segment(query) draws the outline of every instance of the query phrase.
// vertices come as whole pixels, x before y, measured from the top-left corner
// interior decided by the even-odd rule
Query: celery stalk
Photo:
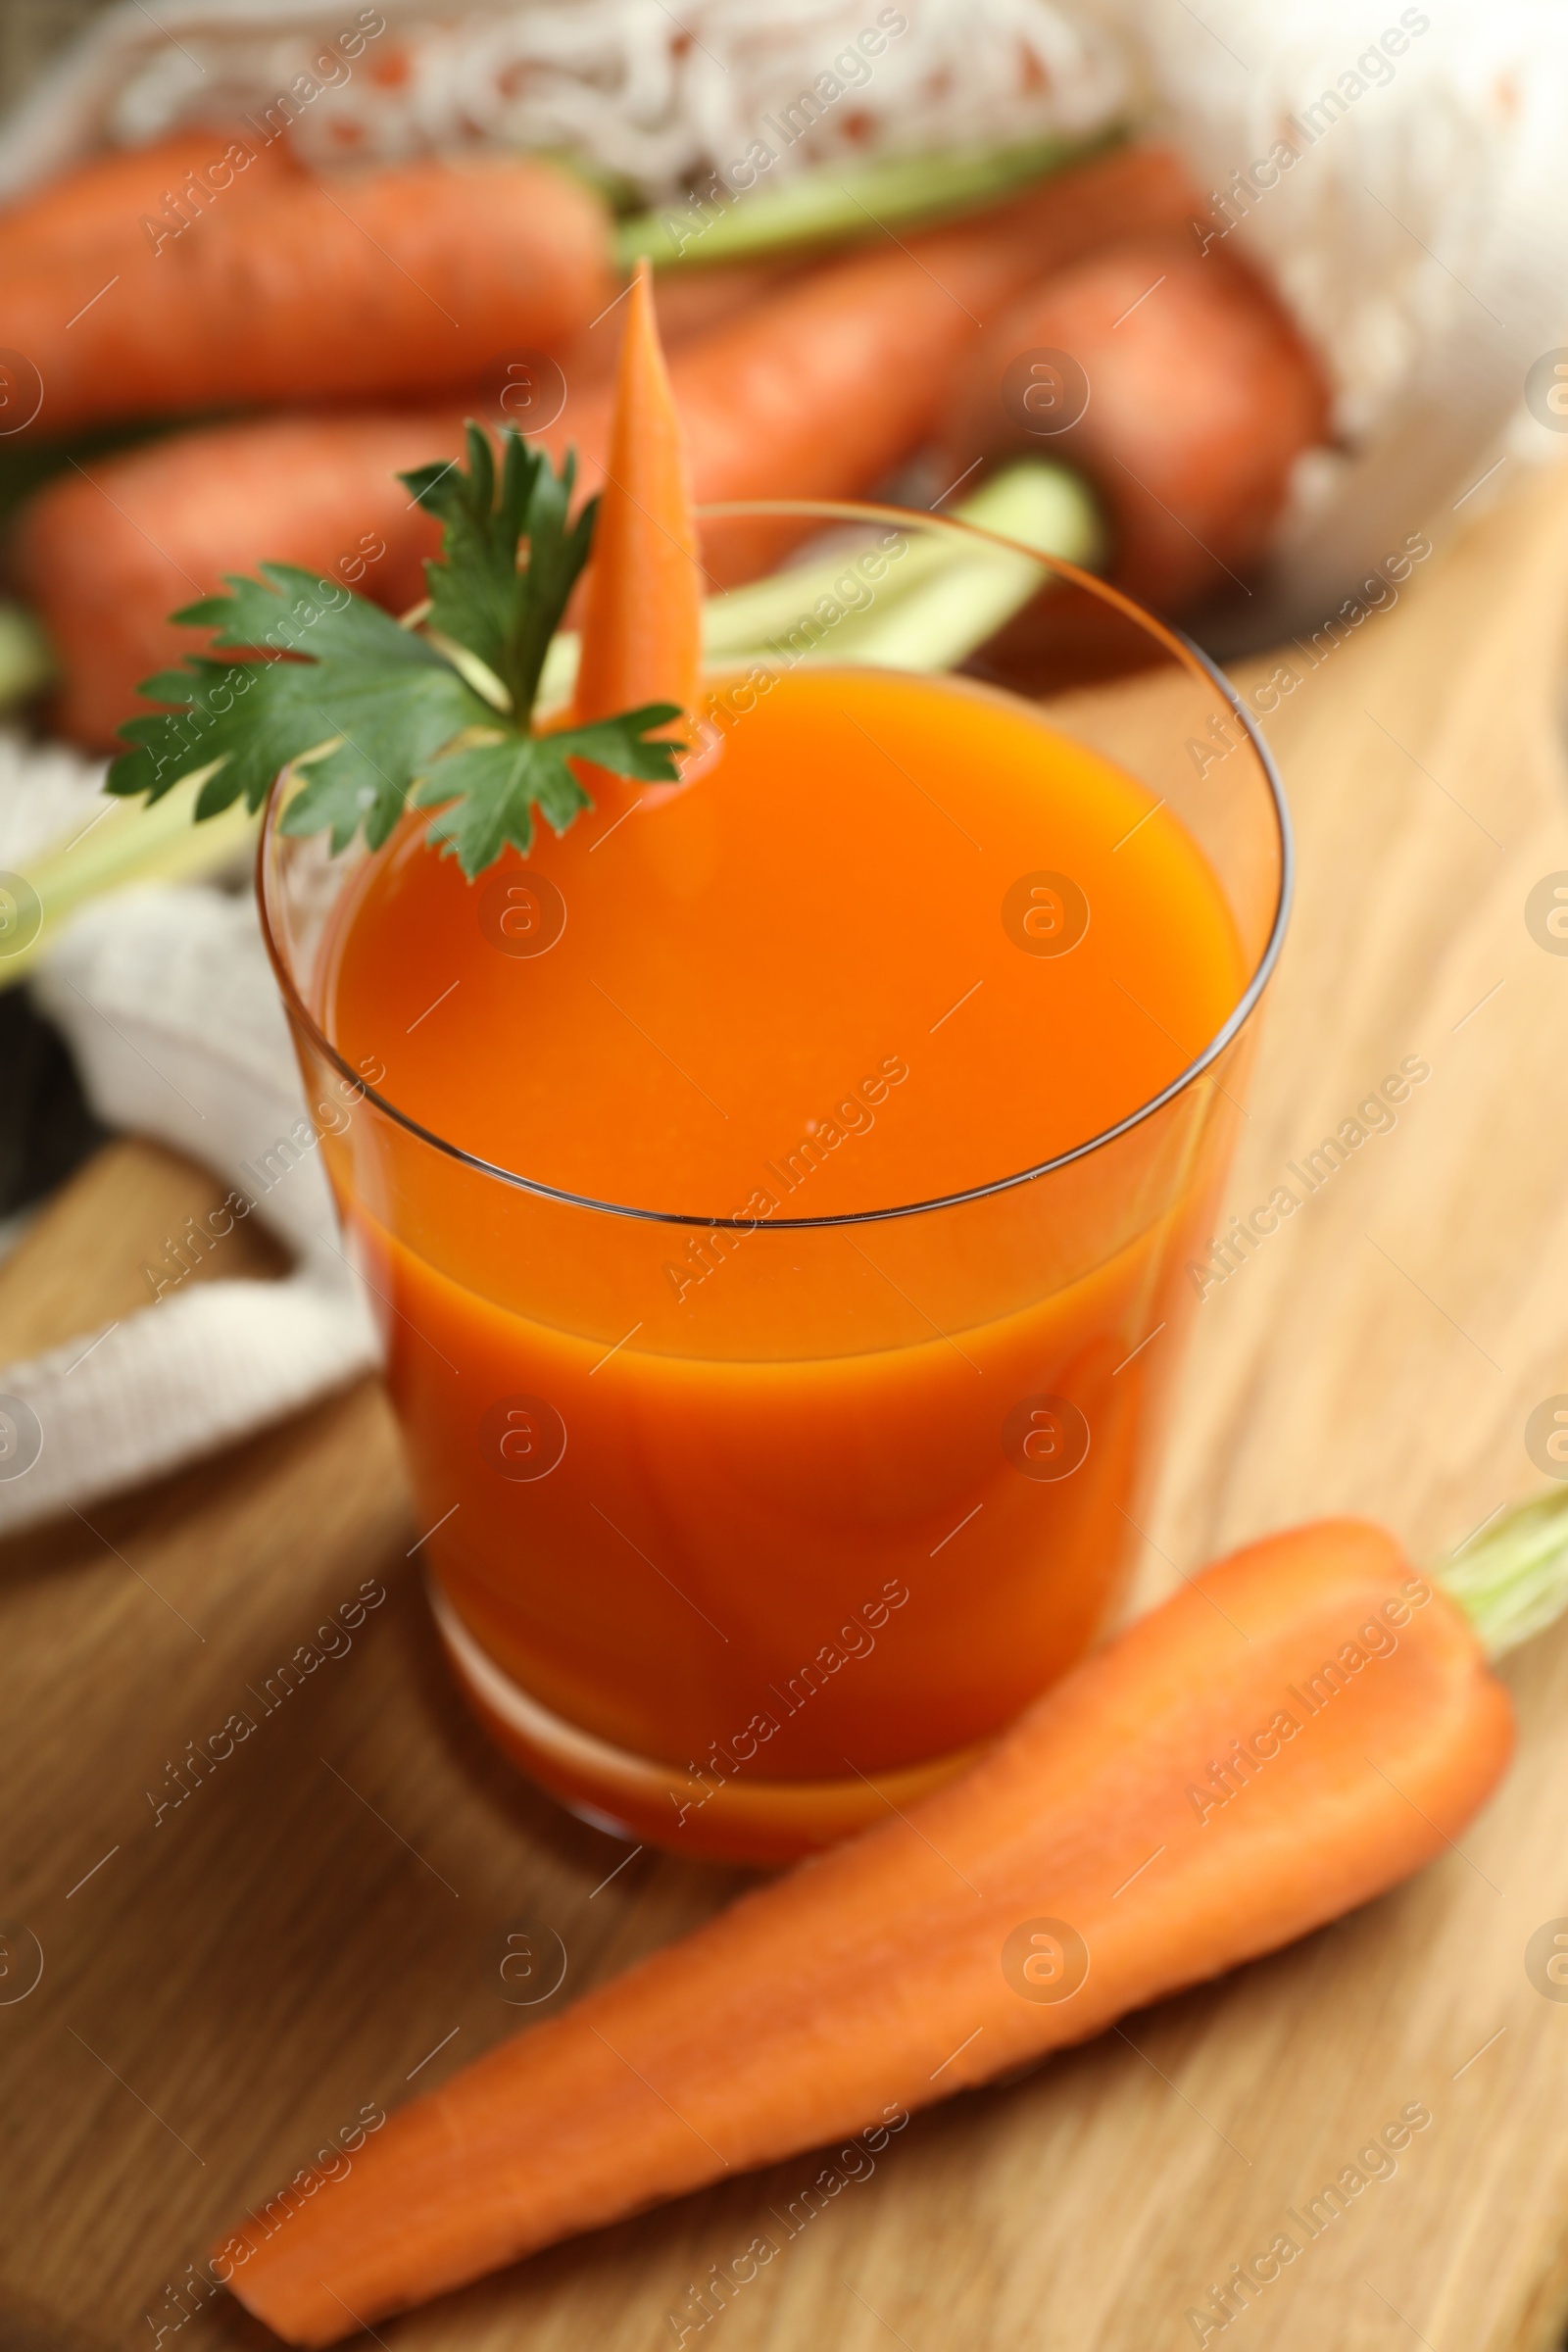
[[[246,851],[260,821],[240,804],[199,824],[193,821],[194,802],[211,769],[204,769],[174,785],[163,799],[151,805],[105,797],[102,808],[71,844],[43,857],[26,876],[41,903],[42,921],[34,938],[0,962],[0,990],[21,979],[52,941],[62,921],[87,901],[140,881],[173,882],[204,879]]]
[[[26,699],[52,681],[56,669],[51,648],[32,616],[20,607],[5,605],[0,606],[0,711]]]
[[[904,226],[979,208],[1119,140],[1120,129],[1084,138],[1054,136],[1005,146],[979,146],[854,164],[822,166],[772,187],[765,182],[710,203],[694,195],[683,208],[674,204],[620,221],[614,232],[616,259],[628,271],[643,257],[660,267],[700,265],[771,253],[785,247],[845,240],[892,225]]]
[[[962,660],[1025,604],[1043,583],[1040,565],[1009,548],[984,547],[931,528],[911,537],[863,607],[849,609],[806,653],[789,643],[823,598],[832,599],[852,566],[855,550],[811,560],[710,599],[705,615],[704,657],[711,668],[738,668],[797,659],[876,663],[913,669],[939,669]],[[1082,477],[1054,463],[1026,458],[1004,469],[954,510],[954,518],[1090,569],[1102,559],[1104,542],[1100,512]],[[575,677],[577,638],[564,631],[553,642],[544,669],[540,699],[548,706],[565,701]]]
[[[1490,1658],[1501,1656],[1554,1621],[1568,1604],[1568,1490],[1560,1488],[1508,1510],[1494,1526],[1462,1545],[1457,1553],[1436,1571],[1436,1579],[1466,1613]]]
[[[911,543],[866,606],[849,610],[802,660],[884,664],[913,670],[941,670],[964,659],[1026,604],[1045,581],[1041,565],[1009,547],[980,546],[931,530]],[[1090,568],[1103,554],[1103,537],[1099,512],[1081,477],[1056,465],[1026,459],[1006,468],[955,510],[956,518],[1004,538]],[[780,573],[719,601],[704,644],[710,662],[766,660],[771,640],[785,636],[845,574],[848,560],[841,558]]]

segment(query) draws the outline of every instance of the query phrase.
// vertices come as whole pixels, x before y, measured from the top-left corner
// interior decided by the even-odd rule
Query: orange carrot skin
[[[682,712],[695,709],[702,649],[702,585],[685,445],[655,322],[650,273],[644,264],[628,291],[606,466],[584,597],[574,710],[582,723],[656,702],[673,702]]]
[[[401,612],[424,595],[422,561],[439,551],[439,528],[395,477],[398,471],[463,451],[462,416],[448,411],[355,413],[327,419],[289,414],[174,437],[64,475],[31,503],[21,519],[10,555],[10,577],[42,618],[63,669],[52,722],[76,742],[112,749],[119,725],[138,708],[137,685],[206,642],[169,619],[171,612],[219,588],[225,573],[251,572],[262,559],[293,564]]]
[[[661,339],[666,351],[730,322],[803,274],[805,266],[798,257],[784,256],[710,265],[701,269],[670,270],[654,274],[653,295]],[[555,354],[569,386],[579,389],[613,377],[623,314],[618,304]]]
[[[674,280],[656,297],[671,347],[669,375],[690,454],[694,494],[701,505],[767,499],[829,500],[861,495],[918,448],[931,432],[987,320],[1049,270],[1136,228],[1167,228],[1198,209],[1191,183],[1165,149],[1143,147],[1122,150],[1058,175],[989,212],[899,241],[875,236],[846,257],[781,275],[770,292],[733,307]],[[703,556],[710,576],[724,585],[764,570],[801,531],[785,521],[728,522],[710,532]],[[592,381],[545,437],[558,458],[573,444],[593,485],[608,443],[613,388]],[[683,321],[705,314],[706,332],[681,333]]]
[[[851,498],[871,488],[927,440],[987,325],[1043,275],[1131,228],[1169,225],[1195,209],[1191,187],[1170,155],[1157,148],[1129,148],[1059,174],[991,212],[901,240],[874,238],[861,250],[821,267],[672,357],[671,373],[703,502]],[[711,535],[704,560],[721,583],[749,577],[767,567],[799,532],[784,523],[727,524]]]
[[[62,673],[51,720],[65,735],[93,749],[116,749],[120,724],[137,708],[139,681],[177,662],[197,640],[170,620],[170,613],[263,561],[283,561],[341,579],[393,612],[405,611],[424,594],[422,564],[438,552],[439,530],[393,477],[394,470],[462,454],[464,416],[495,413],[493,385],[436,409],[307,412],[191,429],[138,450],[87,462],[86,472],[67,471],[32,498],[15,529],[6,566],[11,582],[32,605],[50,637]],[[585,490],[600,483],[610,403],[600,389],[613,370],[618,309],[562,358],[567,404],[549,443],[577,447]],[[655,304],[665,342],[677,344],[766,295],[780,273],[737,269],[693,304],[655,280]],[[364,543],[385,549],[354,576],[340,567]]]
[[[153,144],[128,150],[113,150],[73,167],[0,208],[0,269],[35,265],[69,255],[85,256],[103,265],[98,285],[128,256],[133,263],[151,248],[142,221],[164,216],[169,196],[179,196],[190,172],[206,187],[211,173],[238,142],[252,155],[243,169],[247,190],[277,177],[296,177],[302,169],[286,139],[262,146],[254,131],[239,125],[183,127]]]
[[[33,604],[59,660],[63,679],[50,716],[61,732],[94,749],[118,749],[118,728],[138,705],[139,681],[177,662],[197,640],[170,620],[170,613],[263,561],[281,561],[338,578],[396,612],[424,595],[423,562],[438,552],[439,530],[393,477],[395,470],[462,454],[464,416],[496,413],[494,383],[439,408],[294,414],[193,428],[140,450],[88,462],[86,472],[67,471],[33,498],[16,527],[7,566],[12,583]],[[568,397],[551,446],[578,448],[583,488],[599,486],[610,402],[599,390],[614,372],[619,307],[560,358]],[[707,270],[700,300],[684,279],[655,280],[654,297],[662,341],[675,346],[767,296],[789,273],[778,266],[736,266]],[[385,550],[353,575],[341,567],[364,543]]]
[[[56,436],[104,419],[318,398],[400,397],[468,383],[509,347],[554,348],[583,328],[612,293],[605,207],[589,188],[549,164],[520,158],[456,163],[430,161],[323,178],[241,173],[184,232],[120,257],[118,282],[107,283],[101,256],[76,254],[0,269],[0,312],[9,344],[24,353],[43,378],[43,407],[34,432]]]
[[[847,498],[866,491],[925,437],[986,317],[1040,274],[1131,228],[1184,220],[1196,201],[1177,165],[1159,148],[1129,148],[1053,179],[991,214],[906,241],[916,257],[891,241],[792,277],[739,308],[655,281],[698,503],[772,498]],[[20,522],[12,558],[12,574],[42,619],[64,673],[54,720],[77,742],[109,750],[144,677],[179,659],[192,642],[168,613],[266,559],[326,568],[365,532],[385,537],[388,557],[366,574],[362,592],[398,611],[422,593],[421,562],[436,549],[429,518],[387,480],[387,426],[366,413],[208,428],[93,466],[94,495],[74,475],[44,487]],[[557,457],[575,445],[585,491],[600,485],[613,397],[607,379],[615,312],[572,347],[589,360],[566,366],[567,404],[545,439]],[[724,525],[705,552],[715,575],[731,581],[766,568],[791,539],[789,525]],[[457,402],[402,465],[461,454]],[[216,212],[187,232],[188,243],[215,225]]]
[[[1234,587],[1256,567],[1283,508],[1295,460],[1327,432],[1329,398],[1320,370],[1277,300],[1246,267],[1218,249],[1201,255],[1191,241],[1143,238],[1107,247],[1023,297],[985,336],[953,402],[945,432],[947,461],[956,474],[978,457],[1027,446],[1082,467],[1104,496],[1119,534],[1116,583],[1160,610],[1176,610]],[[1089,403],[1079,422],[1061,433],[1036,439],[1003,390],[1017,356],[1040,350],[1067,352],[1089,378]]]
[[[747,1896],[723,1915],[401,2111],[344,2178],[272,2201],[217,2250],[214,2267],[250,2310],[290,2340],[318,2344],[399,2310],[564,2236],[888,2119],[1095,2034],[1125,2012],[1280,1946],[1388,1888],[1444,1850],[1495,1786],[1512,1751],[1512,1710],[1460,1610],[1412,1572],[1390,1536],[1360,1521],[1329,1521],[1257,1543],[1214,1566],[1058,1683],[973,1772],[884,1826]],[[1038,2000],[1022,1989],[1016,1936],[1037,1921],[1065,1922],[1087,1945],[1088,1972],[1062,1999]],[[1311,1681],[1332,1661],[1343,1686],[1314,1705]],[[1229,1759],[1234,1794],[1219,1804],[1215,1766]],[[1233,1768],[1238,1740],[1253,1756],[1245,1776]]]

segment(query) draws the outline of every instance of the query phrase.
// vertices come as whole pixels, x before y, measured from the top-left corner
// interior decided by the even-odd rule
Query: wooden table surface
[[[458,1706],[434,1651],[387,1407],[371,1382],[183,1475],[53,1525],[0,1552],[0,1912],[13,1921],[0,1991],[0,2343],[258,2345],[264,2337],[226,2299],[178,2297],[215,2232],[363,2110],[429,2085],[534,2013],[509,2006],[497,1958],[513,1922],[560,1935],[571,1996],[722,1904],[739,1875],[626,1850],[561,1813],[493,1757]],[[1522,1436],[1530,1409],[1568,1386],[1568,961],[1526,927],[1532,886],[1568,865],[1568,803],[1556,730],[1568,588],[1568,470],[1490,515],[1317,662],[1287,649],[1299,680],[1271,722],[1298,825],[1301,883],[1227,1206],[1246,1211],[1407,1055],[1431,1064],[1430,1080],[1200,1310],[1148,1547],[1144,1593],[1258,1530],[1332,1510],[1370,1511],[1433,1557],[1541,1480]],[[921,2118],[688,2345],[922,2352],[1153,2352],[1197,2340],[1185,2314],[1409,2104],[1431,2112],[1405,2151],[1235,2326],[1257,2346],[1532,2352],[1558,2340],[1568,2297],[1568,2009],[1526,1975],[1531,1934],[1568,1910],[1568,1635],[1543,1639],[1508,1665],[1524,1737],[1505,1790],[1451,1853],[1408,1887],[1272,1960],[1137,2018],[1092,2046]],[[399,2352],[644,2352],[675,2341],[708,2267],[729,2262],[817,2169],[808,2157],[558,2250],[380,2331]],[[217,1193],[204,1174],[146,1145],[117,1143],[74,1182],[0,1273],[0,1352],[12,1357],[92,1327],[138,1300],[141,1260]],[[170,1769],[366,1582],[385,1592],[343,1656],[326,1662],[177,1807]]]

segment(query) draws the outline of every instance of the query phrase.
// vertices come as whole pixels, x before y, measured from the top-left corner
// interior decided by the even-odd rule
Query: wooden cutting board
[[[185,1475],[55,1525],[0,1553],[0,1913],[19,1923],[0,1998],[43,1958],[36,1987],[0,2007],[6,2124],[0,2138],[0,2341],[209,2345],[262,2342],[233,2305],[174,2294],[216,2231],[362,2112],[429,2086],[493,2041],[705,1917],[741,1878],[625,1848],[560,1813],[493,1757],[454,1701],[425,1617],[392,1432],[379,1389],[368,1384]],[[559,2250],[379,2331],[400,2352],[641,2352],[662,2344],[910,2352],[1154,2352],[1198,2340],[1186,2316],[1409,2106],[1432,2120],[1227,2332],[1279,2352],[1424,2344],[1444,2352],[1553,2345],[1568,2308],[1568,2005],[1538,1990],[1525,1969],[1531,1935],[1568,1910],[1568,1635],[1542,1640],[1510,1665],[1524,1738],[1507,1788],[1452,1853],[1408,1887],[1283,1955],[1147,2014],[1082,2051],[921,2118],[788,2240],[778,2220],[821,2165],[807,2157]],[[1568,588],[1568,469],[1485,518],[1328,652],[1284,651],[1298,680],[1270,722],[1298,823],[1301,887],[1227,1205],[1248,1211],[1408,1055],[1432,1076],[1200,1311],[1166,1473],[1150,1519],[1144,1592],[1258,1531],[1328,1510],[1373,1512],[1433,1557],[1541,1479],[1523,1445],[1527,1414],[1568,1385],[1568,958],[1537,943],[1524,913],[1532,886],[1568,865],[1568,802],[1557,730]],[[119,1144],[76,1179],[0,1274],[0,1353],[50,1344],[138,1302],[141,1262],[215,1194],[204,1175],[149,1146]],[[178,1806],[154,1815],[187,1740],[207,1738],[366,1579],[386,1592],[352,1639]],[[566,1985],[540,2010],[510,2006],[498,1961],[516,1923],[564,1947]],[[780,2255],[702,2328],[693,2289],[765,2230]]]

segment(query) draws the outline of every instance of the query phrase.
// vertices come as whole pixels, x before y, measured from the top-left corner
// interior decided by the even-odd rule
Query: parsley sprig
[[[170,709],[131,719],[119,732],[132,747],[111,763],[106,790],[154,802],[187,776],[203,774],[195,816],[211,817],[242,796],[257,810],[281,768],[291,765],[306,778],[280,821],[291,835],[328,830],[336,854],[362,829],[369,849],[383,844],[409,804],[437,809],[427,837],[472,880],[512,845],[527,855],[537,810],[559,835],[591,801],[571,763],[580,760],[642,782],[675,781],[680,744],[649,737],[681,713],[673,704],[653,704],[584,725],[536,732],[530,725],[545,657],[592,546],[597,499],[569,517],[575,459],[568,453],[558,474],[549,457],[507,427],[499,474],[486,433],[468,424],[466,464],[430,465],[399,477],[442,524],[442,555],[425,565],[429,599],[416,625],[404,625],[366,599],[290,564],[260,564],[258,579],[229,575],[226,588],[174,613],[179,624],[212,629],[212,648],[265,657],[225,662],[202,653],[143,682],[140,694]]]

